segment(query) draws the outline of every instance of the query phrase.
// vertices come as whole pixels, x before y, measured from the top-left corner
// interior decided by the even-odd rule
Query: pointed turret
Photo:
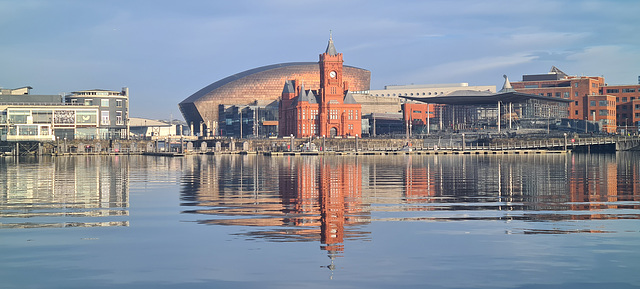
[[[300,89],[299,96],[298,94],[297,102],[309,102],[309,99],[304,87],[304,83],[302,83]]]
[[[508,78],[506,75],[504,75],[502,76],[506,79],[505,80],[503,87],[499,92],[499,93],[514,92],[516,91],[512,88],[512,87]]]
[[[317,98],[315,94],[312,90],[310,90],[307,95],[308,99],[310,104],[317,104],[318,102],[317,103]]]
[[[285,83],[283,90],[283,94],[295,93],[294,85],[292,80],[286,80]]]
[[[347,92],[344,98],[343,103],[346,104],[357,104],[356,100],[355,99],[351,93],[352,92],[347,91]]]
[[[330,32],[330,37],[327,48],[326,49],[325,53],[331,56],[335,56],[338,54],[333,42],[331,33]]]

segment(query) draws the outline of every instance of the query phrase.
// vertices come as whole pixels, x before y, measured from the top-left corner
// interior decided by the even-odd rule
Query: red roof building
[[[343,79],[343,53],[337,53],[331,37],[326,50],[319,58],[320,75],[320,86],[318,90],[306,90],[301,80],[287,80],[283,88],[279,111],[279,135],[284,136],[292,135],[297,138],[304,137],[318,136],[336,137],[361,136],[361,105],[357,103],[349,91],[349,82]]]

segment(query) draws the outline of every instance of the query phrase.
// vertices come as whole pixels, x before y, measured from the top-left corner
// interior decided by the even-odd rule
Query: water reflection
[[[189,213],[217,216],[211,219],[199,220],[202,224],[253,226],[257,230],[243,234],[247,237],[286,242],[295,241],[320,241],[322,249],[327,251],[331,258],[338,256],[344,251],[344,238],[352,239],[368,237],[369,233],[360,229],[361,225],[369,222],[368,210],[363,209],[362,200],[362,165],[358,159],[353,157],[337,158],[304,158],[297,157],[277,158],[221,156],[223,157],[200,158],[194,159],[190,167],[191,171],[185,175],[182,194],[183,206],[195,206],[199,208],[183,211]]]
[[[0,228],[78,227],[117,226],[128,226],[130,222],[119,220],[106,220],[107,217],[128,215],[128,180],[129,170],[127,159],[118,158],[74,157],[64,158],[22,158],[6,157],[0,159],[0,219]]]
[[[182,204],[185,208],[184,212],[208,217],[197,221],[203,224],[253,226],[253,231],[244,234],[248,239],[260,238],[272,241],[319,241],[331,255],[340,255],[344,249],[344,240],[370,238],[366,225],[377,221],[458,221],[481,220],[540,222],[554,222],[570,220],[640,219],[640,194],[636,188],[640,176],[638,155],[631,153],[612,154],[570,154],[479,156],[472,155],[404,156],[322,156],[270,158],[259,156],[214,156],[190,159],[182,183]],[[508,233],[541,234],[588,233],[606,233],[610,231],[590,228],[562,228],[546,229],[533,226],[506,231]]]

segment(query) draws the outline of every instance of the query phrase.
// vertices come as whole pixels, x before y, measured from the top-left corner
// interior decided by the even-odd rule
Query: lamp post
[[[588,117],[585,117],[585,134],[588,133]]]
[[[567,149],[567,133],[563,133],[564,137],[564,151],[568,150]]]
[[[292,133],[290,136],[290,152],[294,151],[293,150],[294,144],[294,136]]]
[[[427,135],[431,134],[430,133],[430,119],[431,113],[429,108],[429,104],[427,102],[426,107],[427,107],[426,110],[427,118],[426,116],[427,130]]]
[[[548,109],[548,114],[547,129],[547,134],[551,133],[550,132],[550,124],[551,110],[549,106]]]
[[[242,109],[239,109],[239,121],[240,129],[239,127],[240,131],[240,139],[244,138],[243,137],[243,122],[242,113]]]
[[[325,135],[323,135],[322,146],[321,150],[324,152],[326,150],[325,145],[325,139],[326,141]]]

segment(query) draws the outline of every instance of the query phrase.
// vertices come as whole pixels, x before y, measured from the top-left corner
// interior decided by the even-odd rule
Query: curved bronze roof
[[[199,90],[179,103],[179,107],[186,121],[197,124],[201,121],[218,121],[218,105],[223,104],[246,105],[258,100],[279,100],[287,80],[298,79],[304,82],[306,89],[317,90],[320,84],[320,68],[318,62],[291,62],[264,66],[237,73],[217,81]],[[371,72],[365,69],[344,65],[343,72],[343,80],[349,83],[349,90],[356,91],[370,90],[370,80]]]

